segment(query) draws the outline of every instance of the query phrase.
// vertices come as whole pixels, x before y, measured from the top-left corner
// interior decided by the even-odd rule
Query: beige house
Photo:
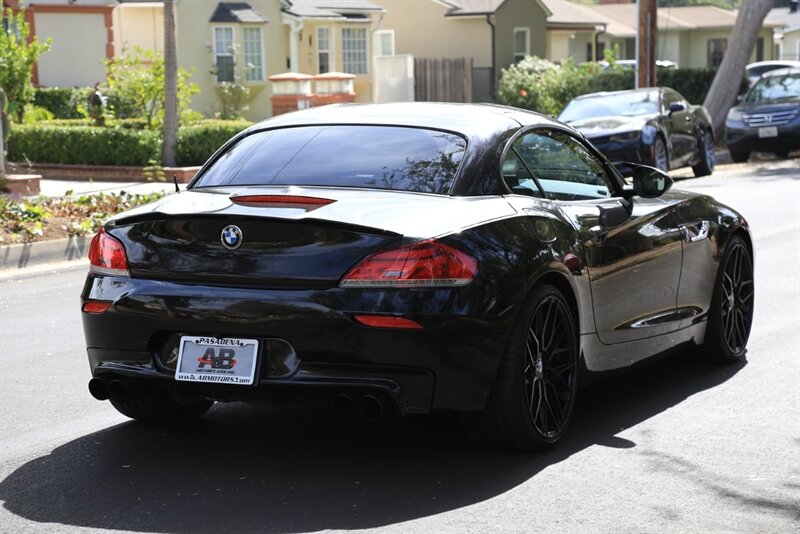
[[[690,6],[684,7],[659,8],[657,13],[658,45],[657,59],[674,61],[682,68],[714,68],[721,64],[738,12],[711,6]],[[554,61],[564,60],[567,54],[577,62],[589,61],[596,57],[602,58],[604,50],[613,47],[619,47],[619,59],[634,59],[636,54],[635,46],[638,6],[634,3],[582,5],[562,0],[543,0],[551,10],[560,15],[559,21],[564,24],[590,21],[596,25],[594,29],[581,31],[579,27],[568,37],[579,42],[576,47],[552,46],[548,52],[548,58]],[[762,28],[751,61],[773,59],[773,29],[780,25],[767,19]],[[594,40],[594,48],[587,43]]]
[[[546,21],[550,13],[541,0],[372,0],[384,8],[385,12],[380,23],[380,29],[393,32],[396,54],[411,54],[419,58],[441,59],[462,58],[472,58],[474,68],[491,70],[496,77],[500,71],[528,55],[545,56],[547,38]]]
[[[311,75],[339,72],[355,75],[354,86],[357,102],[372,102],[372,60],[377,55],[394,55],[394,32],[381,29],[381,21],[384,16],[384,9],[375,2],[364,0],[292,0],[284,2],[282,19],[284,27],[285,50],[288,54],[288,62],[285,70]]]
[[[800,60],[800,13],[797,0],[791,0],[789,7],[783,8],[775,8],[771,10],[767,17],[767,22],[775,25],[775,48],[774,59],[789,60]]]
[[[119,0],[119,4],[113,11],[114,45],[114,56],[121,56],[125,50],[133,50],[137,48],[159,52],[163,52],[164,36],[163,2],[159,1],[139,0]]]
[[[26,19],[32,33],[42,42],[48,39],[52,40],[51,49],[41,56],[33,71],[33,81],[35,85],[68,87],[75,86],[89,86],[105,80],[103,60],[114,56],[114,39],[112,15],[116,2],[112,0],[30,0],[23,3],[26,9]],[[21,3],[19,0],[3,0],[3,6],[18,9]]]

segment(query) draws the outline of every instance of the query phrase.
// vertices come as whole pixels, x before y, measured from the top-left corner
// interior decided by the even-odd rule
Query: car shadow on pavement
[[[664,411],[699,392],[717,386],[734,376],[745,364],[721,365],[699,362],[688,351],[583,389],[569,433],[556,449],[538,455],[481,450],[469,445],[455,417],[431,416],[390,422],[340,421],[327,414],[291,408],[265,408],[240,404],[216,405],[202,421],[183,427],[156,427],[131,422],[117,425],[62,445],[47,455],[27,462],[0,483],[0,496],[7,511],[32,521],[104,529],[156,532],[290,532],[379,527],[445,512],[490,499],[529,480],[544,469],[594,445],[628,449],[638,445],[615,435]]]

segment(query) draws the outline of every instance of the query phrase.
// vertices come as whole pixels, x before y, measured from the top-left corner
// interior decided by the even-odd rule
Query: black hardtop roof
[[[403,103],[371,104],[336,104],[289,113],[277,116],[254,125],[251,129],[261,129],[308,125],[343,124],[387,125],[439,129],[456,132],[468,137],[486,137],[497,133],[530,125],[558,125],[564,127],[559,122],[540,114],[510,107],[488,104],[432,103],[424,102],[407,102]]]
[[[615,96],[625,94],[632,94],[644,92],[651,92],[656,91],[660,92],[666,89],[672,90],[670,88],[662,87],[646,87],[642,88],[625,90],[605,92],[598,92],[585,94],[574,98],[573,100],[581,100],[585,99],[609,96]]]

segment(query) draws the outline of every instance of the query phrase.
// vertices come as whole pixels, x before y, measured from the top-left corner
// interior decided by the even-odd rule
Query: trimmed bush
[[[29,161],[37,163],[100,165],[117,165],[146,166],[153,160],[160,161],[160,138],[157,132],[116,128],[106,128],[86,126],[43,126],[35,125],[16,125],[9,139],[8,159],[12,161]]]
[[[232,137],[252,124],[246,121],[207,120],[195,125],[179,128],[176,154],[178,166],[187,166],[202,165],[215,151]]]
[[[34,105],[42,107],[53,113],[56,119],[81,119],[86,117],[88,100],[93,91],[92,87],[73,88],[45,87],[47,88],[37,88],[34,93]],[[104,95],[108,97],[107,106],[108,113],[119,119],[127,119],[141,115],[135,103],[121,97],[114,91],[106,88],[101,90]]]
[[[502,103],[554,116],[558,115],[566,104],[572,99],[583,94],[606,91],[615,91],[633,89],[635,85],[635,74],[633,70],[611,70],[601,71],[598,63],[584,63],[577,65],[568,62],[561,66],[539,58],[529,57],[503,71],[498,90],[498,100]],[[680,93],[692,104],[702,104],[716,74],[716,69],[659,69],[657,74],[659,86],[672,88]],[[746,78],[742,78],[739,92],[745,92],[748,86]]]
[[[70,88],[50,87],[44,88],[37,88],[34,93],[33,105],[41,107],[49,110],[57,119],[78,119],[83,117],[76,108],[72,99],[74,89]]]

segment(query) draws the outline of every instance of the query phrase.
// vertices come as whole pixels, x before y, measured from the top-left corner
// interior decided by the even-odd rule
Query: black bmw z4
[[[82,294],[82,316],[91,371],[90,392],[135,420],[171,420],[199,417],[217,401],[304,401],[325,405],[344,417],[357,413],[367,418],[446,411],[461,412],[470,434],[491,446],[530,451],[549,446],[561,439],[571,418],[578,388],[585,376],[628,366],[676,347],[701,346],[700,352],[725,362],[744,358],[753,314],[753,249],[747,223],[739,213],[707,196],[670,190],[670,176],[652,167],[635,166],[631,185],[578,131],[538,114],[491,105],[409,103],[330,106],[284,115],[259,123],[233,138],[209,160],[185,190],[111,218],[91,241],[89,273]]]

